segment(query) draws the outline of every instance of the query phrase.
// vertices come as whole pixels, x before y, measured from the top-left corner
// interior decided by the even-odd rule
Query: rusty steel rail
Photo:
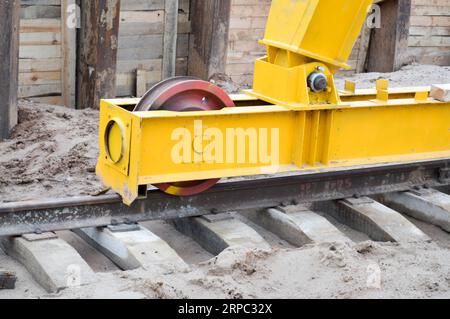
[[[29,233],[73,229],[123,223],[132,223],[149,220],[183,218],[220,212],[272,207],[281,205],[341,199],[345,197],[371,195],[396,191],[403,191],[417,186],[442,187],[450,184],[450,159],[402,164],[364,167],[347,170],[340,169],[323,172],[315,172],[281,176],[261,177],[254,179],[236,181],[230,180],[220,183],[212,189],[202,194],[190,197],[177,197],[168,195],[156,190],[149,190],[146,198],[138,200],[130,207],[123,204],[119,195],[88,196],[22,202],[0,203],[0,236],[8,236]]]

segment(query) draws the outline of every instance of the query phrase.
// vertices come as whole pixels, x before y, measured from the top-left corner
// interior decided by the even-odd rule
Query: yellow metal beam
[[[302,1],[282,0],[272,1],[264,38],[260,42],[267,46],[267,56],[259,59],[255,62],[253,89],[245,92],[267,102],[284,106],[293,109],[300,109],[309,105],[341,104],[334,82],[334,73],[340,68],[349,68],[346,62],[357,39],[369,8],[373,0],[306,0]],[[320,77],[322,85],[318,88],[311,84],[316,76]],[[324,88],[323,81],[327,81]]]
[[[432,99],[419,100],[413,99],[375,100],[349,102],[345,105],[325,108],[311,106],[307,109],[295,111],[281,106],[270,105],[228,108],[218,111],[176,113],[167,111],[130,112],[119,106],[133,104],[137,100],[105,100],[101,105],[100,155],[97,171],[103,182],[123,196],[125,202],[129,204],[138,197],[138,185],[238,176],[265,174],[292,171],[314,170],[359,165],[432,159],[450,157],[450,103],[438,102]],[[123,157],[117,162],[108,152],[107,143],[117,143],[123,151]],[[122,128],[122,136],[115,131],[112,137],[107,134],[110,121],[117,121]]]

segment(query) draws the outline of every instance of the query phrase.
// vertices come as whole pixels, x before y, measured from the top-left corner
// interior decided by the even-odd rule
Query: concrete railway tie
[[[174,228],[170,236],[186,236],[209,256],[216,256],[229,247],[241,246],[251,249],[255,248],[267,250],[272,246],[265,238],[266,232],[291,246],[298,247],[311,243],[344,242],[352,244],[353,240],[343,229],[343,225],[363,234],[374,241],[389,241],[401,243],[424,241],[431,241],[430,237],[408,220],[405,215],[430,223],[450,233],[450,195],[433,189],[417,189],[406,192],[386,194],[374,198],[364,197],[314,203],[308,207],[299,205],[273,207],[259,210],[207,215],[173,220],[166,226]],[[139,268],[147,269],[159,267],[164,271],[186,271],[196,265],[182,256],[182,249],[170,245],[174,240],[165,240],[141,224],[126,224],[103,227],[77,229],[73,231],[86,246],[93,247],[97,253],[107,257],[118,269],[127,270]],[[0,242],[2,250],[11,258],[19,261],[39,284],[48,292],[56,292],[74,285],[91,285],[98,280],[93,266],[86,262],[78,251],[66,241],[54,233],[29,234],[18,237],[2,238]]]

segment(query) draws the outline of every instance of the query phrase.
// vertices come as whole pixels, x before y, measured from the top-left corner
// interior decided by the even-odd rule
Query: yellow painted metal
[[[355,83],[355,90],[354,92],[346,90],[339,91],[339,97],[342,102],[361,101],[371,100],[376,98],[377,92],[376,88],[368,89],[358,89],[358,83]],[[417,92],[429,93],[431,89],[431,86],[413,86],[409,87],[388,87],[389,99],[407,99],[414,98]],[[253,96],[243,93],[239,93],[235,94],[230,94],[231,99],[240,106],[263,105],[265,102]],[[141,98],[127,98],[125,99],[107,99],[111,104],[118,105],[122,105],[128,107],[132,107],[140,102]],[[270,105],[274,103],[266,103]]]
[[[260,42],[267,46],[267,56],[257,60],[255,64],[253,89],[246,92],[265,101],[285,106],[292,109],[299,109],[310,104],[330,104],[339,105],[340,101],[334,83],[333,75],[340,68],[350,68],[346,63],[363,24],[372,0],[278,0],[273,1],[267,24],[265,36]],[[320,92],[315,92],[308,87],[307,82],[309,75],[314,72],[325,74],[329,85],[326,91]]]
[[[130,164],[130,154],[133,147],[132,142],[136,135],[132,136],[132,116],[129,111],[122,108],[117,107],[112,104],[101,102],[103,106],[100,118],[99,135],[99,149],[100,153],[97,166],[97,174],[105,185],[109,186],[115,190],[120,190],[119,193],[125,198],[130,197],[128,190],[128,184],[132,188],[137,178],[136,163]],[[110,130],[112,122],[120,128],[120,135],[116,129]],[[121,157],[116,156],[120,150]],[[123,176],[126,176],[126,180],[124,180]]]
[[[286,52],[297,53],[300,56],[293,56],[289,58],[287,53],[286,54],[285,66],[295,66],[298,61],[302,62],[307,58],[331,64],[337,67],[348,67],[346,63],[363,24],[372,0],[277,0],[272,2],[271,9],[267,23],[265,36],[261,43],[272,49],[282,49]],[[280,57],[275,53],[274,60]],[[284,64],[277,62],[278,66]]]
[[[355,84],[355,89],[353,92],[353,88],[341,90],[338,91],[340,100],[345,104],[345,103],[353,101],[363,101],[376,99],[377,92],[376,88],[358,89],[357,87],[357,83],[353,83]],[[402,87],[388,88],[389,99],[406,99],[415,98],[416,94],[419,94],[428,97],[431,87],[429,86],[418,86],[416,87]],[[231,94],[230,97],[239,105],[263,105],[265,102],[253,96],[246,94],[243,93],[239,94]],[[139,99],[136,99],[136,104]],[[272,102],[267,104],[273,104]]]
[[[140,185],[177,182],[239,176],[314,170],[327,170],[335,168],[443,158],[450,158],[450,103],[437,101],[428,97],[429,88],[389,89],[387,81],[378,81],[376,89],[358,90],[353,83],[347,83],[344,92],[339,93],[335,86],[333,76],[338,68],[344,67],[372,0],[273,0],[263,45],[267,46],[268,56],[256,61],[254,88],[245,95],[232,96],[237,107],[215,111],[193,112],[172,112],[166,111],[130,112],[140,99],[101,100],[99,141],[100,153],[96,171],[105,184],[120,194],[125,204],[130,204],[137,198]],[[313,73],[321,73],[328,80],[328,89],[316,93],[308,86],[308,77]]]
[[[277,105],[269,105],[227,108],[217,111],[179,113],[166,111],[130,112],[124,109],[123,105],[135,104],[136,100],[105,100],[101,102],[100,155],[96,171],[105,184],[111,187],[122,196],[125,203],[131,204],[138,196],[138,185],[143,185],[168,182],[298,171],[321,170],[340,167],[443,158],[450,157],[450,104],[429,99],[405,99],[350,101],[343,106],[326,108],[312,105],[301,110],[293,110]],[[105,144],[108,124],[114,118],[120,118],[125,125],[123,144],[124,156],[117,164],[109,158]]]
[[[429,86],[419,86],[417,87],[408,87],[388,88],[388,95],[389,99],[402,99],[415,98],[416,94],[428,97],[431,87]],[[357,89],[353,92],[347,88],[339,92],[340,98],[342,102],[357,101],[362,101],[376,99],[377,89]]]

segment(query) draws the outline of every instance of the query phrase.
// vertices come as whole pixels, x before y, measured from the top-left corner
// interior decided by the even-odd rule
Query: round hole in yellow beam
[[[109,158],[112,162],[117,163],[122,159],[123,155],[123,132],[122,127],[116,120],[112,120],[108,123],[105,135],[105,141],[106,151]]]

